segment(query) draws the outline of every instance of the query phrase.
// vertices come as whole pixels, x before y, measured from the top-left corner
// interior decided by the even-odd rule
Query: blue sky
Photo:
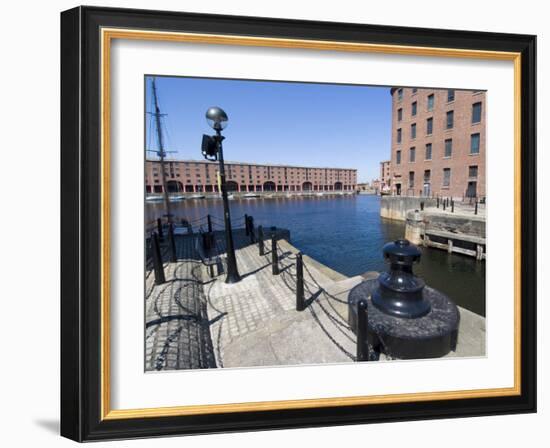
[[[226,160],[233,161],[328,167],[357,168],[359,182],[369,181],[379,177],[379,162],[390,157],[391,117],[391,96],[387,87],[379,87],[277,82],[165,77],[156,77],[161,112],[168,115],[164,117],[166,149],[178,151],[168,156],[183,159],[201,159],[200,145],[203,133],[212,133],[205,120],[205,113],[209,106],[219,106],[225,110],[229,118],[229,124],[225,131],[224,152]],[[146,121],[146,145],[148,149],[156,149],[155,127],[150,125],[149,115]],[[146,78],[146,111],[152,111],[151,78]]]

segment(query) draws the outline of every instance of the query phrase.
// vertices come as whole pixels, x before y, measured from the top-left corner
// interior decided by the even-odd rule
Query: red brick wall
[[[382,161],[384,162],[380,162],[380,185],[383,189],[387,188],[391,186],[391,162],[389,161]]]
[[[414,94],[412,88],[402,88],[402,100],[399,100],[399,89],[395,87],[392,91],[392,132],[391,155],[391,175],[392,191],[395,195],[401,184],[401,194],[418,196],[423,194],[424,186],[424,170],[430,170],[430,186],[431,194],[447,197],[462,198],[466,193],[469,182],[476,182],[476,196],[485,197],[486,113],[486,92],[459,90],[455,90],[455,97],[453,101],[448,102],[448,91],[444,89],[418,89]],[[480,133],[479,154],[475,155],[470,153],[471,134]],[[472,125],[472,104],[481,102],[481,122]],[[444,157],[445,139],[452,139],[452,155],[448,158]],[[452,129],[446,129],[447,111],[454,111],[454,124]],[[443,173],[445,168],[451,168],[450,186],[443,186]],[[428,143],[432,143],[432,160],[425,160],[425,148]],[[431,135],[426,134],[427,118],[433,118],[433,131]],[[469,176],[469,166],[477,166],[477,178]],[[432,93],[434,97],[433,110],[428,111],[428,97]],[[414,172],[414,189],[409,188],[409,172]],[[415,162],[410,162],[409,156],[411,147],[415,148]],[[412,116],[412,102],[417,102],[417,116]],[[416,139],[411,136],[411,124],[416,124]],[[398,144],[397,137],[398,129],[401,129],[402,141]],[[397,151],[401,151],[401,163],[397,165]],[[402,109],[402,119],[398,121],[399,109]]]
[[[276,191],[304,191],[311,182],[311,191],[333,191],[338,190],[349,191],[355,189],[357,182],[357,173],[355,169],[322,168],[290,166],[266,165],[226,162],[226,182],[235,182],[237,191],[266,191],[269,185],[273,185]],[[166,180],[181,191],[196,192],[204,192],[217,191],[217,179],[218,163],[203,161],[168,161],[165,164]],[[145,170],[146,187],[148,192],[155,191],[162,192],[162,181],[160,167],[160,162],[147,160]]]

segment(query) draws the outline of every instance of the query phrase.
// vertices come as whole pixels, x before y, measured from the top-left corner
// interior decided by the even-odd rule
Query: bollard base
[[[355,334],[357,330],[357,301],[368,297],[368,331],[367,342],[376,354],[383,353],[390,358],[401,359],[420,359],[441,357],[456,349],[460,317],[458,309],[454,303],[445,295],[427,286],[424,288],[425,299],[430,302],[431,308],[430,312],[422,317],[411,319],[406,319],[386,314],[372,304],[371,296],[378,287],[378,280],[366,280],[352,289],[348,298],[348,321]]]

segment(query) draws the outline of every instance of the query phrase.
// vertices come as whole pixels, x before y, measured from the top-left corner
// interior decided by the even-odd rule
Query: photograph
[[[490,91],[422,86],[372,85],[175,76],[148,74],[143,78],[144,124],[143,151],[144,250],[145,372],[226,368],[247,368],[434,359],[442,361],[486,356],[486,223],[488,199],[486,192],[486,113]]]

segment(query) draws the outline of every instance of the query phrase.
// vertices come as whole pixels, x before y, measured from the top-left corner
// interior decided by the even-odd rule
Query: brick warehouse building
[[[357,170],[353,169],[328,168],[244,163],[236,162],[225,162],[227,187],[228,191],[245,192],[288,192],[355,191],[357,182]],[[218,183],[217,179],[218,167],[218,162],[186,160],[165,160],[165,175],[169,192],[218,192]],[[146,188],[147,193],[163,193],[160,160],[146,160],[145,172]]]
[[[484,91],[408,88],[392,88],[392,119],[391,172],[392,194],[412,196],[438,196],[459,198],[466,197],[485,197],[485,187],[486,121],[485,122],[486,95]]]
[[[391,161],[381,161],[380,164],[380,192],[390,192],[391,188]]]

